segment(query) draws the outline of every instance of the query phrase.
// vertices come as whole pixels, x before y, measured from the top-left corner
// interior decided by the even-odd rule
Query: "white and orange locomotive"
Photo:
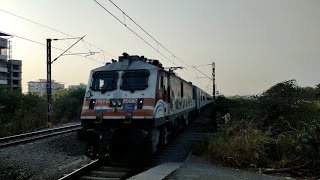
[[[124,52],[118,61],[114,60],[106,65],[92,70],[90,76],[84,99],[81,115],[83,129],[88,137],[89,151],[92,154],[106,155],[111,153],[120,154],[130,149],[131,153],[142,153],[149,156],[156,152],[159,145],[165,145],[169,134],[188,124],[190,120],[194,117],[199,110],[213,101],[212,97],[204,91],[179,77],[172,70],[165,70],[158,60],[152,60],[137,56],[130,56]]]

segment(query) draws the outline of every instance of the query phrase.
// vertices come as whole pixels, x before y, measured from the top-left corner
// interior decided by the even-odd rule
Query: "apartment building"
[[[7,39],[12,36],[11,35],[4,33],[0,32],[0,85],[5,86],[12,90],[20,90],[21,92],[22,70],[22,62],[21,60],[17,60],[11,59],[11,53],[12,49],[11,46],[11,42]]]
[[[36,93],[37,94],[41,96],[42,95],[46,93],[46,84],[47,80],[45,79],[39,79],[39,81],[29,81],[28,84],[28,92]],[[52,93],[57,89],[64,89],[64,84],[56,82],[53,79],[51,84],[52,88]]]
[[[78,84],[80,85],[70,85],[68,88],[68,90],[84,89],[84,91],[87,87],[87,85],[82,83]]]

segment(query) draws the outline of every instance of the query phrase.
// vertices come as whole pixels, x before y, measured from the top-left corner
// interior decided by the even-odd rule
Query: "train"
[[[157,151],[160,146],[165,146],[168,142],[168,137],[189,124],[190,121],[195,118],[201,110],[214,101],[214,97],[198,87],[176,75],[173,68],[164,68],[159,60],[148,59],[143,56],[131,55],[125,53],[116,60],[113,59],[103,66],[91,70],[81,112],[81,123],[83,127],[83,131],[87,139],[88,154],[94,156],[103,157],[115,153],[119,153],[129,149],[132,152],[143,152],[144,155],[149,157]]]

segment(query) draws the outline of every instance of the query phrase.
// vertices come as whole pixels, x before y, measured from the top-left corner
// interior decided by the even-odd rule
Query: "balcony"
[[[5,67],[0,67],[0,72],[8,73],[8,69]]]
[[[9,79],[16,80],[22,80],[22,78],[20,77],[9,77]]]
[[[7,48],[8,46],[8,44],[7,39],[1,38],[0,39],[0,48]]]
[[[7,80],[1,80],[0,78],[0,84],[3,85],[7,85],[7,83],[8,85]]]
[[[5,55],[0,54],[0,60],[7,60],[7,56]]]

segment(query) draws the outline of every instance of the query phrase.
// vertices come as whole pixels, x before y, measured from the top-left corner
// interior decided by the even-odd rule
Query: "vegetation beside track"
[[[218,97],[215,106],[213,110],[222,116],[227,113],[231,113],[231,122],[221,125],[220,131],[213,136],[206,142],[201,142],[202,149],[197,151],[205,154],[212,160],[227,166],[246,168],[262,168],[267,173],[278,172],[284,172],[293,174],[297,176],[320,176],[320,84],[314,88],[310,87],[302,87],[298,86],[295,80],[284,81],[273,86],[260,95],[247,97],[239,97],[227,98],[222,96]],[[214,114],[210,119],[213,120]]]
[[[18,91],[10,91],[3,87],[0,87],[0,137],[3,137],[23,133],[33,131],[42,128],[46,126],[47,118],[47,106],[46,95],[40,96],[30,93],[26,94],[22,94]],[[54,124],[61,123],[65,123],[73,121],[78,121],[80,118],[80,112],[85,91],[81,89],[73,90],[67,90],[61,89],[55,91],[53,95],[52,114],[52,119]]]

